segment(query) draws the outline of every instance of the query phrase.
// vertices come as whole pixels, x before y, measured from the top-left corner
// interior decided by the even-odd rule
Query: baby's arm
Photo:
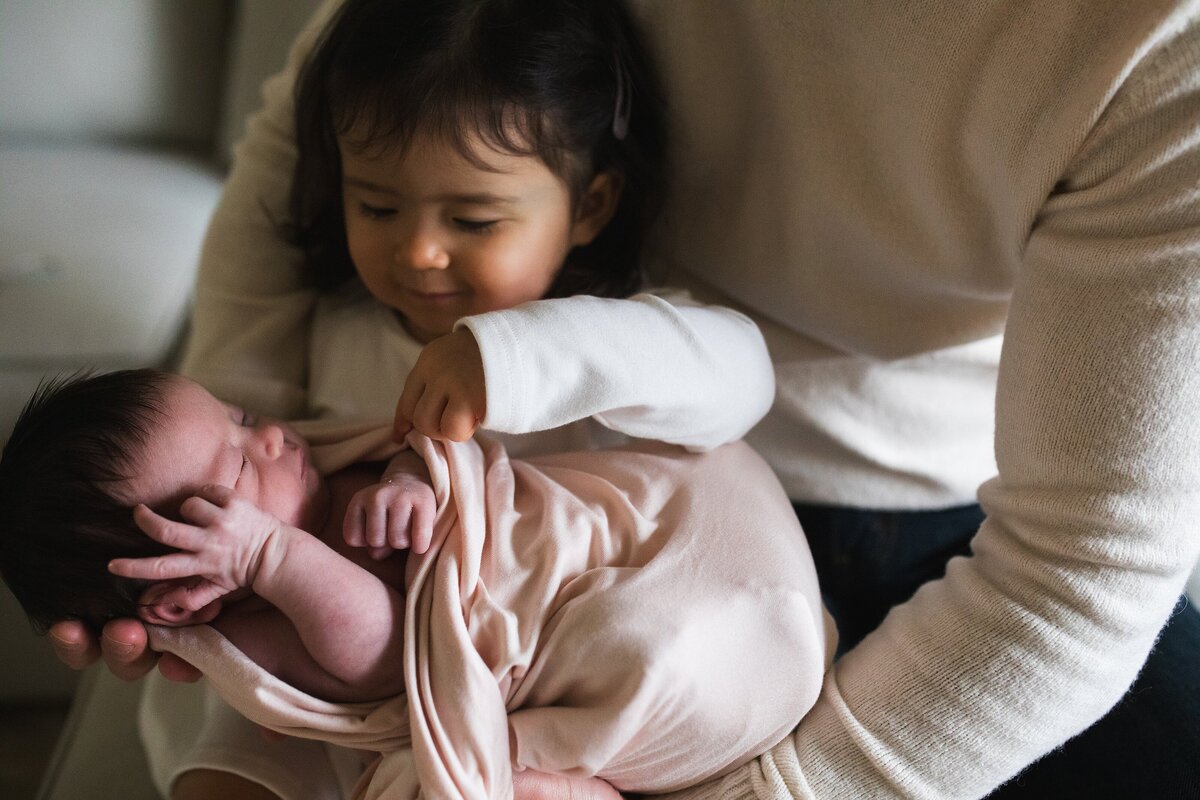
[[[207,486],[180,507],[185,523],[169,521],[142,505],[135,510],[135,522],[150,537],[183,552],[153,558],[114,560],[109,569],[117,575],[160,581],[200,578],[161,597],[159,601],[197,612],[238,588],[249,588],[278,609],[293,626],[303,648],[288,647],[288,634],[280,628],[281,619],[260,618],[278,646],[307,653],[323,675],[311,675],[321,694],[332,699],[373,699],[396,694],[403,686],[396,656],[402,647],[403,596],[380,579],[334,552],[316,537],[280,521],[222,486]]]
[[[425,462],[412,450],[404,450],[392,458],[385,469],[379,483],[360,489],[348,505],[342,532],[346,543],[354,547],[368,547],[373,558],[384,558],[393,550],[411,547],[414,553],[424,553],[430,546],[436,504]]]

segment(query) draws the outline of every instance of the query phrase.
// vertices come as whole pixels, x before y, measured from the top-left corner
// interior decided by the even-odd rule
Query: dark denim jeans
[[[1041,759],[990,796],[999,800],[1015,798],[1144,798],[1156,800],[1200,799],[1200,611],[1181,600],[1133,687],[1111,712],[1094,726]],[[908,599],[922,583],[942,576],[948,558],[970,552],[969,542],[985,516],[977,505],[930,512],[875,511],[800,504],[795,507],[812,549],[827,606],[837,622],[841,639],[839,651],[849,649],[879,624],[892,606]]]

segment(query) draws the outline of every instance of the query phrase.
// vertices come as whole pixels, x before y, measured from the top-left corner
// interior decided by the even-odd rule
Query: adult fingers
[[[514,797],[518,800],[620,800],[621,794],[609,784],[598,778],[580,778],[540,772],[528,769],[513,773]]]
[[[84,669],[100,658],[101,650],[99,640],[80,622],[73,619],[52,624],[48,631],[48,638],[57,657],[70,668],[76,670]]]
[[[169,653],[163,653],[158,663],[159,672],[166,678],[174,682],[192,683],[200,679],[203,675],[200,670],[176,655]]]
[[[148,647],[146,629],[140,621],[132,619],[116,619],[106,624],[101,635],[101,647],[104,661],[111,672],[123,681],[131,681],[139,679],[151,669],[158,656]]]

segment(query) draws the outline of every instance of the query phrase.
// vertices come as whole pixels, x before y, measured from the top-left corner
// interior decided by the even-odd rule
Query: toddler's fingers
[[[473,435],[478,423],[474,412],[466,402],[459,400],[447,403],[442,415],[440,423],[440,428],[444,437],[452,441],[465,441]]]
[[[413,419],[418,400],[425,394],[425,382],[411,375],[406,381],[397,405],[394,421],[394,430],[397,441],[401,441],[413,427]]]
[[[413,426],[423,434],[432,438],[442,438],[441,422],[447,403],[447,399],[444,394],[426,391],[419,401],[413,415]]]

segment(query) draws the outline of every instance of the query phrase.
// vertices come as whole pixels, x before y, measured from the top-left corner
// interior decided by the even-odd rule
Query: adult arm
[[[304,284],[302,252],[287,242],[282,229],[290,218],[288,203],[296,156],[293,91],[297,73],[322,25],[341,0],[325,2],[293,45],[286,68],[263,85],[263,107],[248,120],[247,134],[236,148],[233,163],[202,247],[189,339],[180,370],[221,397],[279,418],[298,418],[307,414],[307,370],[309,322],[318,295]]]
[[[820,700],[791,736],[767,754],[723,779],[685,793],[690,797],[893,797],[959,798],[980,796],[1099,719],[1128,689],[1180,594],[1200,551],[1200,460],[1200,173],[1200,24],[1181,14],[1165,20],[1100,118],[1030,233],[1014,292],[999,376],[995,441],[999,475],[981,488],[980,499],[988,515],[968,559],[952,560],[945,578],[925,586],[828,673]]]
[[[459,323],[473,333],[482,354],[487,395],[484,428],[511,434],[554,428],[589,416],[618,432],[705,450],[742,437],[767,412],[774,398],[774,374],[762,334],[749,318],[729,308],[697,303],[681,292],[636,295],[628,300],[581,297],[535,301],[511,309],[467,317]]]

